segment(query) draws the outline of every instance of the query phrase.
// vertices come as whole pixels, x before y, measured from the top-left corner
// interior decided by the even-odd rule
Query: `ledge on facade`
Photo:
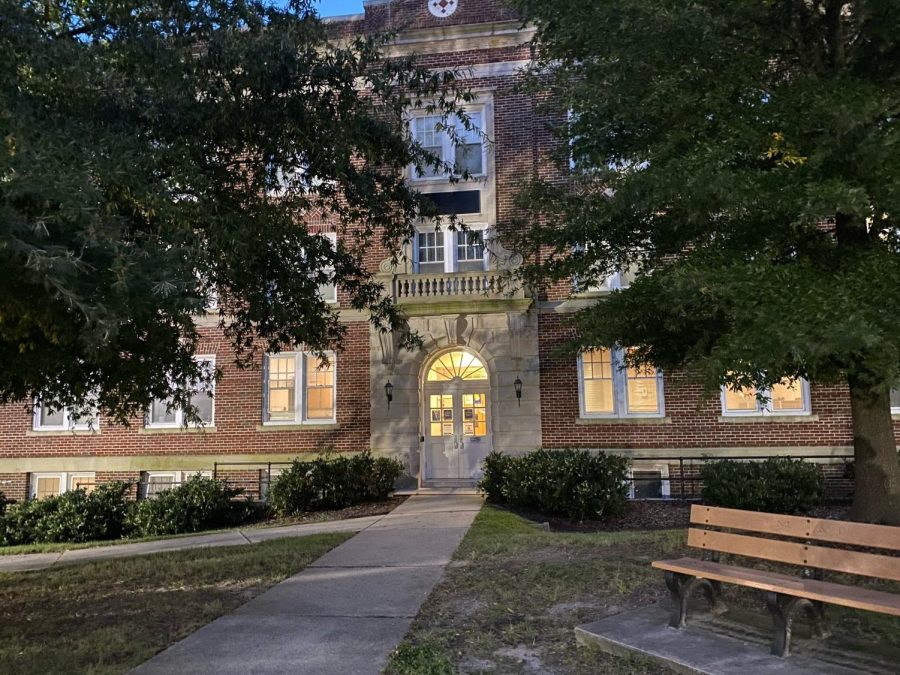
[[[150,435],[163,434],[198,433],[213,433],[217,430],[215,426],[209,426],[199,427],[193,426],[191,427],[140,427],[137,433]]]
[[[665,417],[605,417],[587,418],[581,417],[576,419],[575,424],[581,426],[604,425],[663,425],[672,423],[672,418],[667,416]]]
[[[341,425],[336,423],[314,424],[306,423],[308,424],[261,424],[254,429],[259,432],[295,431],[313,431],[336,430],[341,428]]]
[[[819,415],[806,414],[804,415],[733,415],[728,416],[722,415],[718,416],[717,421],[723,423],[749,424],[774,422],[777,423],[809,423],[819,421]]]
[[[36,430],[32,429],[26,431],[26,436],[33,437],[77,436],[96,436],[100,434],[100,429],[79,429],[57,430]]]

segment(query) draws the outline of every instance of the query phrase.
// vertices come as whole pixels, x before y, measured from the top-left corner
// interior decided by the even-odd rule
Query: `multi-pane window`
[[[37,431],[61,431],[97,429],[99,423],[97,413],[80,415],[70,408],[64,407],[55,409],[47,405],[42,405],[39,401],[35,407],[33,425],[33,429]]]
[[[29,497],[35,499],[42,499],[48,497],[57,496],[67,491],[82,490],[89,492],[95,490],[96,482],[95,474],[83,472],[77,473],[57,472],[55,473],[35,473],[31,474],[29,486]]]
[[[176,428],[187,426],[187,422],[184,412],[181,408],[174,406],[171,398],[155,399],[151,402],[146,419],[146,428]],[[191,404],[195,409],[201,425],[208,426],[214,424],[214,400],[215,384],[212,380],[208,386],[199,384],[195,385],[190,400]],[[211,373],[215,367],[215,355],[193,357],[198,361]]]
[[[758,393],[754,387],[748,387],[736,390],[728,387],[723,387],[721,399],[723,415],[729,416],[752,415],[802,415],[810,413],[810,401],[808,384],[805,379],[785,380]]]
[[[324,271],[331,279],[330,283],[319,284],[319,295],[325,302],[333,303],[337,303],[337,287],[333,279],[334,271],[333,267],[327,267]],[[320,236],[327,238],[333,248],[337,246],[337,233],[324,233]]]
[[[425,274],[481,271],[487,269],[487,261],[484,229],[480,226],[471,226],[465,231],[445,229],[419,232],[416,237],[415,261],[417,272]]]
[[[470,125],[469,130],[458,119],[449,119],[434,115],[414,117],[410,122],[410,127],[413,138],[422,148],[440,160],[444,166],[423,166],[421,177],[416,171],[412,171],[413,178],[433,178],[447,175],[446,167],[452,166],[455,173],[460,174],[467,173],[473,176],[481,176],[485,174],[484,153],[485,146],[483,137],[484,115],[481,110],[467,112]]]
[[[266,362],[265,403],[264,415],[266,423],[317,423],[330,422],[335,419],[335,356],[329,353],[324,361],[314,354],[302,352],[268,355]]]
[[[485,257],[484,232],[479,230],[472,230],[468,231],[456,231],[456,249],[457,253],[456,258],[458,271],[478,271],[484,269]]]
[[[440,231],[431,231],[417,233],[417,254],[418,268],[421,273],[445,272],[445,243],[444,232]]]
[[[661,416],[664,410],[662,374],[651,366],[625,366],[627,350],[617,349],[597,349],[584,352],[579,356],[581,413],[585,417],[604,417]]]

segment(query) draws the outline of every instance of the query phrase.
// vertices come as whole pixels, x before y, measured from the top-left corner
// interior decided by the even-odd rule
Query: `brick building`
[[[494,0],[367,0],[364,14],[340,18],[332,25],[338,35],[393,27],[400,31],[391,51],[396,54],[416,52],[424,65],[465,69],[476,99],[467,110],[491,142],[469,134],[461,147],[453,147],[430,116],[410,113],[410,133],[451,161],[464,162],[476,179],[453,184],[444,176],[416,176],[411,170],[409,179],[467,222],[471,234],[423,227],[398,268],[387,251],[372,250],[370,263],[424,340],[424,348],[414,352],[397,349],[394,340],[371,330],[366,316],[341,305],[340,289],[323,288],[348,327],[346,342],[327,367],[302,352],[273,355],[249,370],[238,370],[213,316],[200,320],[203,342],[198,357],[217,364],[223,372],[213,397],[196,400],[208,424],[200,428],[182,426],[180,413],[159,402],[128,427],[114,426],[102,417],[87,425],[61,411],[34,409],[26,402],[0,408],[0,491],[17,500],[118,479],[143,483],[148,492],[181,480],[188,473],[215,470],[254,492],[263,489],[272,466],[321,450],[356,451],[367,448],[401,458],[419,484],[469,485],[477,478],[480,460],[492,449],[518,453],[539,447],[604,449],[633,456],[635,474],[650,479],[645,496],[673,495],[686,458],[783,455],[829,457],[838,468],[851,451],[852,440],[847,389],[800,382],[771,391],[770,404],[762,407],[751,393],[724,392],[712,401],[680,374],[618,369],[619,351],[566,356],[558,348],[571,335],[566,316],[628,282],[627,275],[614,275],[603,286],[580,293],[565,285],[538,293],[498,288],[500,277],[522,261],[492,235],[511,216],[516,189],[525,177],[552,175],[552,134],[530,99],[516,88],[528,59],[532,30]],[[327,222],[314,225],[327,236]]]

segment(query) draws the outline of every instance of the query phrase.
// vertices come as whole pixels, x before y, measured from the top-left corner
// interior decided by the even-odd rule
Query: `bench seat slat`
[[[652,562],[654,568],[757,589],[785,594],[852,608],[878,612],[900,617],[900,596],[890,593],[816,580],[799,578],[776,573],[732,566],[689,558]]]
[[[807,545],[801,543],[707,530],[689,529],[688,545],[692,547],[796,565],[803,567],[815,568],[896,581],[900,581],[900,558],[839,549]]]
[[[691,509],[691,523],[695,525],[774,534],[781,536],[816,541],[900,551],[900,527],[879,525],[756,512],[699,505],[693,505]]]

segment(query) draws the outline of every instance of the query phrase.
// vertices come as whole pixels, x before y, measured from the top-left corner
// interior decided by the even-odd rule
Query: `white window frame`
[[[332,284],[324,284],[319,286],[320,296],[327,304],[338,304],[338,300],[337,285],[334,280],[333,275],[335,271],[333,267],[326,267],[324,271],[332,275]],[[322,232],[317,235],[329,240],[333,248],[337,249],[337,232]],[[321,292],[324,285],[332,289],[331,297],[327,297]]]
[[[84,478],[90,478],[94,479],[96,487],[96,474],[93,472],[73,472],[68,474],[66,485],[67,487],[67,491],[71,491],[75,489],[74,484],[77,479]]]
[[[616,347],[610,350],[613,387],[613,396],[614,408],[612,412],[586,412],[584,387],[585,375],[583,356],[579,354],[577,358],[579,406],[579,411],[581,419],[655,418],[663,418],[665,414],[664,379],[661,369],[656,369],[656,378],[658,409],[652,412],[633,412],[628,410],[627,395],[627,370],[624,366],[625,349]]]
[[[307,351],[287,351],[274,354],[267,354],[264,359],[263,380],[263,426],[295,426],[299,425],[310,426],[332,425],[336,423],[338,374],[336,354],[332,351],[325,352],[333,367],[332,404],[333,415],[329,418],[307,418],[307,356],[317,361],[315,354]],[[294,407],[294,418],[287,420],[269,420],[269,358],[291,357],[295,358],[294,377],[294,390],[295,394]]]
[[[896,406],[892,405],[891,406],[890,410],[892,415],[900,415],[900,406]],[[889,393],[892,393],[898,390],[893,390]]]
[[[659,472],[661,483],[661,496],[658,498],[647,498],[648,500],[661,499],[667,499],[671,497],[671,485],[669,473],[669,465],[661,463],[644,464],[637,460],[628,470],[629,499],[636,499],[635,494],[636,494],[634,478],[634,471],[647,472]]]
[[[41,418],[42,405],[39,400],[36,400],[34,407],[32,430],[37,432],[80,431],[99,431],[100,422],[99,413],[95,411],[91,416],[91,420],[85,423],[76,424],[72,422],[73,415],[71,407],[67,406],[63,407],[63,423],[60,425],[42,425],[40,420]]]
[[[28,499],[37,499],[37,481],[41,478],[55,478],[59,479],[60,495],[66,492],[69,484],[67,472],[35,472],[30,474],[28,488]]]
[[[141,471],[141,478],[146,477],[147,481],[143,481],[140,487],[143,491],[138,494],[139,499],[154,498],[157,495],[150,495],[147,491],[149,487],[151,477],[172,477],[172,487],[166,489],[171,489],[182,484],[188,479],[194,476],[199,475],[206,478],[212,478],[212,471],[208,470],[189,471],[165,470],[155,471]]]
[[[473,103],[465,107],[463,111],[468,115],[481,114],[481,125],[474,128],[481,134],[487,134],[489,126],[488,116],[489,110],[487,103]],[[451,137],[446,131],[442,131],[441,159],[444,164],[452,166],[455,164],[455,146]],[[422,119],[442,116],[423,110],[410,111],[408,123],[408,131],[412,139],[416,139],[417,126]],[[414,164],[409,166],[409,179],[416,182],[445,181],[452,175],[446,171],[433,175],[419,175]],[[482,137],[482,171],[477,174],[470,174],[471,178],[480,180],[488,177],[489,173],[488,158],[488,143]],[[453,126],[460,125],[462,131],[466,131],[459,121],[454,115],[449,118],[445,117],[442,123],[446,126]]]
[[[728,389],[724,384],[720,390],[721,413],[723,417],[749,417],[778,416],[808,416],[812,414],[809,382],[804,378],[797,378],[801,385],[801,393],[803,405],[802,410],[773,410],[770,389],[763,389],[758,391],[766,400],[762,403],[757,397],[755,410],[728,410],[726,403],[726,394]]]
[[[184,410],[180,407],[175,407],[173,410],[175,418],[173,422],[153,422],[151,416],[151,409],[148,408],[145,417],[144,426],[148,429],[169,429],[186,428],[189,426],[196,428],[206,428],[215,426],[216,416],[215,396],[216,386],[216,381],[212,381],[211,413],[209,422],[201,423],[195,423],[188,425],[184,418]],[[211,369],[215,370],[216,360],[215,354],[207,354],[205,355],[196,355],[193,357],[195,361],[208,364]]]
[[[433,226],[418,228],[416,232],[413,244],[413,261],[415,273],[420,273],[419,258],[419,234],[426,234],[436,232],[443,232],[444,246],[444,268],[443,273],[455,273],[459,271],[459,265],[457,245],[458,229],[451,230],[446,224],[437,229]],[[481,232],[484,244],[482,271],[488,271],[490,256],[488,251],[489,245],[490,229],[486,223],[467,224],[465,232]],[[475,273],[474,270],[468,273]]]

